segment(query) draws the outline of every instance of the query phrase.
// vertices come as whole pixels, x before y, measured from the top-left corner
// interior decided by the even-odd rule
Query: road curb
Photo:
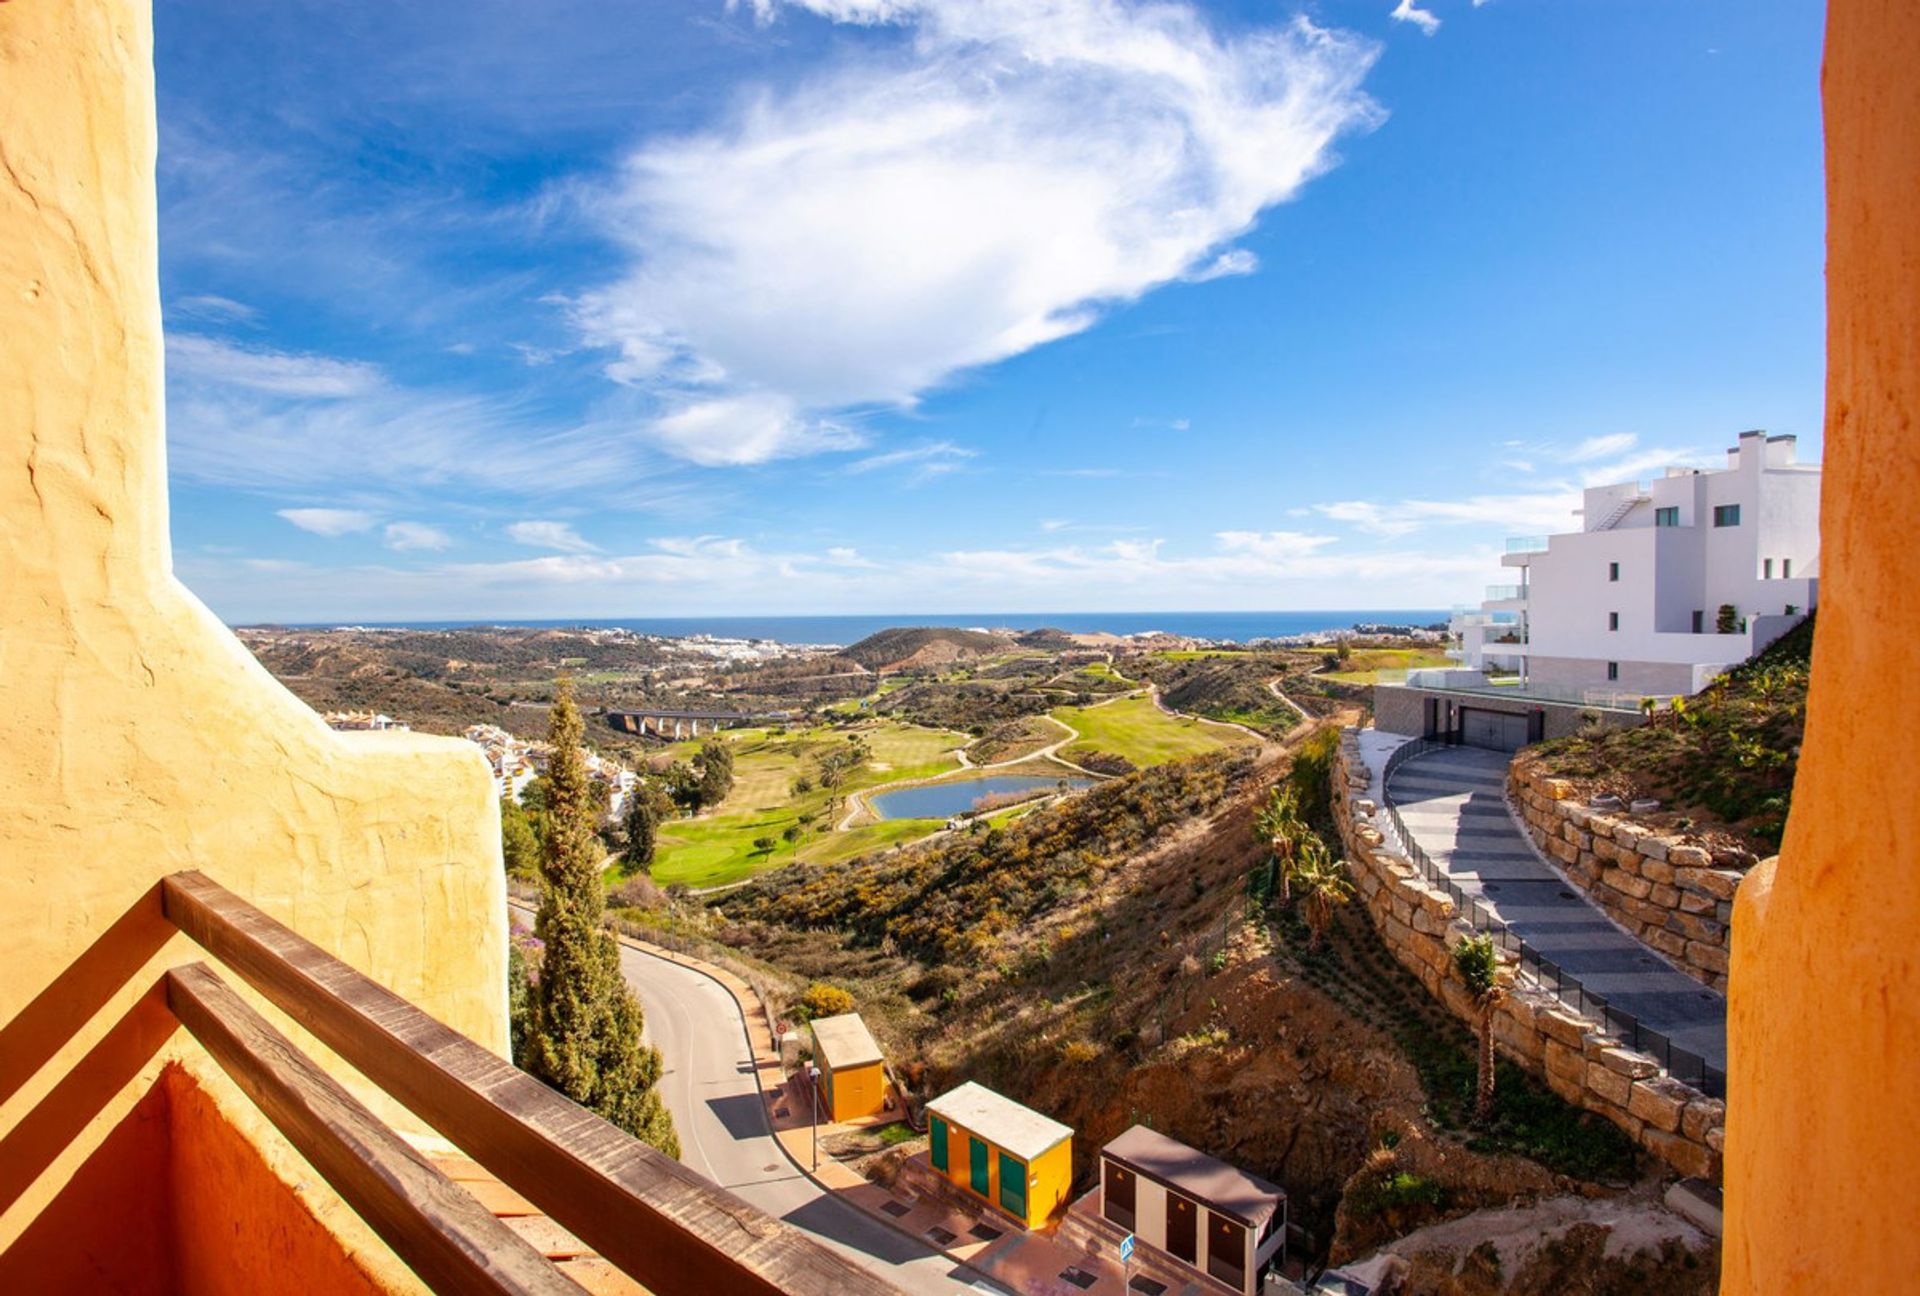
[[[925,1237],[902,1226],[895,1220],[842,1196],[839,1191],[822,1182],[769,1127],[773,1141],[794,1168],[824,1194],[857,1210],[865,1217],[883,1224],[898,1234],[948,1261],[971,1277],[968,1281],[990,1283],[995,1291],[1006,1291],[1003,1284],[967,1261],[931,1244]],[[732,975],[703,961],[616,931],[616,940],[629,948],[701,974],[721,987],[736,1004],[750,1054],[756,1055],[745,1006],[728,980]],[[764,1107],[768,1100],[758,1064],[753,1070],[756,1088]],[[773,1038],[773,1022],[763,1001],[759,1009],[767,1020],[769,1038]]]

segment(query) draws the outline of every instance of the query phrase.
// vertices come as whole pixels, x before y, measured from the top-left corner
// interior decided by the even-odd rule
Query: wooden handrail
[[[435,1292],[498,1296],[581,1296],[581,1289],[462,1188],[413,1149],[291,1043],[204,964],[198,963],[168,971],[165,986],[170,1011],[355,1211]]]
[[[795,1293],[805,1296],[850,1296],[898,1292],[891,1284],[607,1123],[340,961],[197,871],[172,874],[161,883],[164,912],[174,924],[387,1093],[637,1282],[660,1292]]]

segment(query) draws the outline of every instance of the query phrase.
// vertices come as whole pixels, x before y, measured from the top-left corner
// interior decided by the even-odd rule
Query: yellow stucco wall
[[[1028,1179],[1025,1222],[1031,1227],[1041,1226],[1068,1197],[1072,1178],[1071,1137],[1064,1140],[1027,1164]],[[969,1144],[978,1140],[988,1148],[988,1189],[984,1197],[994,1208],[1004,1210],[1000,1201],[1000,1147],[957,1124],[947,1122],[947,1160],[946,1177],[954,1184],[976,1195],[971,1178]],[[930,1124],[930,1139],[938,1134]]]
[[[171,573],[165,481],[154,181],[155,134],[150,15],[145,0],[0,3],[0,683],[0,874],[10,918],[0,964],[0,1250],[11,1244],[152,1085],[167,1059],[198,1057],[179,1033],[160,1041],[114,1032],[164,967],[204,956],[160,919],[155,884],[171,871],[196,867],[466,1034],[505,1051],[505,888],[490,780],[478,751],[461,742],[414,735],[336,734],[273,680]]]
[[[1911,5],[1889,0],[1834,0],[1829,9],[1824,85],[1828,179],[1828,382],[1822,506],[1822,590],[1807,728],[1783,851],[1743,884],[1736,909],[1729,1007],[1730,1060],[1723,1293],[1912,1292],[1920,1279],[1920,1177],[1913,1164],[1920,1133],[1920,758],[1920,413],[1920,28]]]
[[[822,1061],[823,1082],[831,1095],[828,1107],[831,1118],[836,1121],[854,1120],[879,1114],[884,1110],[886,1099],[886,1083],[882,1064],[878,1062],[836,1070],[827,1067]]]

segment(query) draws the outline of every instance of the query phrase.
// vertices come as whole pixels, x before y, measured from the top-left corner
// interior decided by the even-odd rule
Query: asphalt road
[[[794,1165],[771,1134],[757,1084],[744,1022],[731,995],[699,971],[620,945],[621,971],[642,1002],[646,1037],[662,1054],[661,1092],[680,1136],[683,1163],[764,1211],[810,1233],[911,1293],[996,1293],[1002,1290],[864,1212],[823,1192]],[[515,903],[514,914],[530,924],[533,912]]]
[[[641,999],[649,1041],[661,1051],[664,1065],[660,1088],[680,1136],[683,1163],[767,1212],[816,1235],[910,1292],[942,1293],[998,1290],[986,1284],[970,1285],[968,1273],[952,1261],[863,1212],[824,1193],[789,1161],[768,1127],[742,1019],[731,995],[702,973],[622,945],[622,971]]]

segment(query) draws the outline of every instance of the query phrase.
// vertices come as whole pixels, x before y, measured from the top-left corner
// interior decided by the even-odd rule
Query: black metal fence
[[[1654,1058],[1668,1074],[1715,1098],[1725,1097],[1726,1073],[1700,1055],[1675,1044],[1669,1036],[1639,1021],[1634,1015],[1616,1007],[1515,934],[1502,920],[1462,889],[1413,839],[1387,791],[1388,782],[1399,767],[1419,755],[1450,745],[1445,740],[1424,738],[1406,743],[1390,755],[1383,770],[1380,808],[1389,820],[1403,850],[1426,881],[1449,896],[1459,914],[1475,932],[1489,935],[1498,946],[1518,957],[1519,974],[1578,1013],[1601,1022],[1625,1044]]]

